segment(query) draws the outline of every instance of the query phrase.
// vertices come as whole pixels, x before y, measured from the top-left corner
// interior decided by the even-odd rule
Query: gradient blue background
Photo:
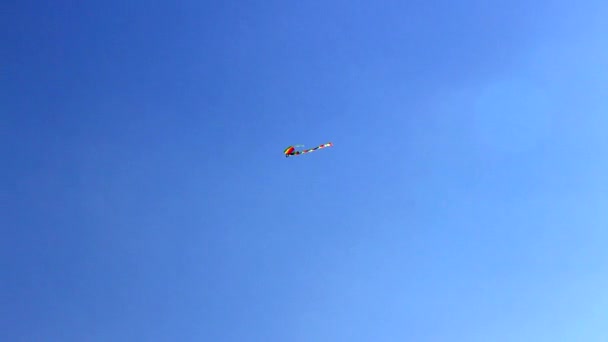
[[[43,2],[23,0],[4,5],[0,19],[1,85],[0,93],[1,141],[0,333],[2,341],[329,341],[535,341],[608,341],[608,3],[604,1],[343,1],[147,1]],[[313,146],[330,141],[336,146],[293,159],[280,154],[290,144]]]

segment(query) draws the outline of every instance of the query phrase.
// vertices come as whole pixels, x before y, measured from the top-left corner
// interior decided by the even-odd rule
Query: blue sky
[[[415,1],[174,2],[111,0],[93,3],[19,1],[4,7],[0,22],[2,88],[0,92],[2,176],[0,260],[0,329],[6,341],[550,341],[606,341],[608,297],[608,29],[608,5],[603,1]],[[290,144],[313,146],[330,141],[336,146],[288,160],[280,152]]]

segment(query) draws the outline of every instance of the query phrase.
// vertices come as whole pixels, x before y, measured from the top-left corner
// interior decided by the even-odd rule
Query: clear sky
[[[453,341],[608,342],[608,2],[602,1],[397,1],[151,1],[44,2],[23,0],[4,5],[0,17],[0,139],[2,187],[0,213],[0,329],[3,341],[121,342],[146,341],[324,342]],[[290,144],[303,144],[307,148],[331,141],[335,147],[286,160],[281,151]]]

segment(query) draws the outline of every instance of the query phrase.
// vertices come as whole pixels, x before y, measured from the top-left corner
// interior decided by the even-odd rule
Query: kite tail
[[[300,152],[302,154],[312,152],[318,149],[320,149],[333,146],[333,143],[329,142],[330,143],[323,144],[310,149],[304,150]]]

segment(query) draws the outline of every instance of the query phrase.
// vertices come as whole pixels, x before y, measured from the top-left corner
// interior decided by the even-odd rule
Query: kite
[[[324,144],[308,149],[300,151],[296,151],[296,146],[304,146],[302,145],[290,146],[285,149],[284,151],[285,157],[294,156],[311,152],[315,151],[315,150],[333,146],[333,143],[329,142],[329,143]]]

